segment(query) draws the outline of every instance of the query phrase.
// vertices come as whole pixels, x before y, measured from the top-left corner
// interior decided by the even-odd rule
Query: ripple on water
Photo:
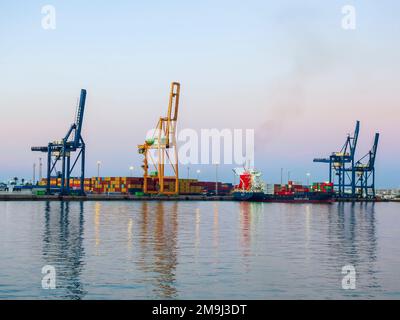
[[[306,299],[356,299],[400,299],[400,253],[399,240],[400,217],[397,203],[313,205],[299,205],[223,202],[119,202],[23,202],[0,202],[0,299],[7,299],[243,299]],[[343,290],[341,286],[343,265],[355,265],[357,273],[357,290]],[[45,265],[56,266],[57,290],[43,290],[41,268]]]

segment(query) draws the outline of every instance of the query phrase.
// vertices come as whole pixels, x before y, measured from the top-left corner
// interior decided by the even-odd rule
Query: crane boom
[[[86,99],[86,93],[87,93],[85,89],[82,89],[81,92],[80,96],[80,100],[77,113],[75,124],[74,146],[77,146],[81,137],[81,133],[83,121]]]
[[[377,151],[379,140],[380,134],[376,132],[374,142],[371,152],[371,158],[370,156],[369,166],[370,168],[374,168],[375,164],[375,162]]]

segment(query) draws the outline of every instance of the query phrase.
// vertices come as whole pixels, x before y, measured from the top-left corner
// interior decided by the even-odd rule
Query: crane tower
[[[74,191],[80,195],[85,195],[84,187],[85,169],[85,143],[81,134],[87,93],[85,89],[82,89],[81,91],[79,104],[77,108],[75,122],[72,124],[64,138],[58,141],[49,142],[47,146],[35,147],[31,147],[31,151],[47,153],[47,185],[46,189],[48,194],[52,193],[51,186],[51,178],[61,178],[61,182],[59,191],[60,195],[67,195],[71,194],[70,181],[71,175],[78,161],[80,160],[80,188]],[[61,162],[61,170],[57,171],[56,166],[58,162]],[[72,157],[73,153],[78,152],[74,160]]]
[[[170,91],[167,115],[160,117],[157,124],[152,137],[145,140],[144,144],[138,146],[138,152],[144,156],[142,168],[144,172],[143,187],[143,192],[150,194],[179,194],[178,155],[176,141],[176,130],[178,115],[180,91],[180,83],[176,82],[172,82]]]

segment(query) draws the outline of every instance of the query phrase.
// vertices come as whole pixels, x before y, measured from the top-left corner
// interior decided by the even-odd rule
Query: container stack
[[[302,185],[297,183],[292,182],[294,181],[290,181],[285,185],[275,184],[273,188],[274,188],[274,194],[279,195],[290,195],[298,193],[319,192],[327,193],[332,192],[333,192],[333,183],[314,183],[311,187]]]
[[[70,178],[69,184],[71,189],[71,190],[75,190],[80,189],[80,179],[78,178]],[[61,178],[51,178],[50,181],[50,187],[52,188],[56,188],[61,186]],[[85,178],[84,181],[84,191],[89,193],[92,189],[92,183],[90,178]],[[47,179],[43,179],[38,182],[39,186],[46,187],[47,185]]]
[[[134,194],[138,192],[142,192],[143,190],[143,178],[141,177],[127,177],[126,180],[128,190],[127,190],[129,194]]]
[[[84,179],[84,190],[89,193],[126,194],[138,194],[143,192],[143,177],[93,177]],[[179,194],[187,195],[206,194],[215,194],[216,182],[201,182],[196,179],[179,179]],[[218,194],[223,195],[229,194],[233,188],[232,184],[218,182]],[[158,178],[150,178],[147,180],[148,186],[148,190],[156,192],[158,191]],[[164,181],[165,187],[165,191],[170,192],[175,192],[175,180],[166,178]],[[80,188],[80,179],[76,178],[70,178],[70,186],[72,190]],[[51,188],[56,188],[61,186],[61,178],[51,178],[50,184]],[[39,185],[45,187],[47,184],[47,179],[42,179],[39,183]]]
[[[179,182],[179,193],[182,194],[201,194],[203,190],[201,186],[199,184],[198,186],[198,181],[195,179],[180,179]]]
[[[197,182],[197,185],[201,187],[203,191],[201,192],[208,194],[216,194],[216,182]],[[218,182],[218,194],[221,195],[226,195],[232,192],[233,186],[231,183],[226,183]]]
[[[98,178],[96,177],[91,178],[92,184],[91,191],[95,193],[133,193],[142,191],[143,183],[143,178],[129,177],[102,177]]]
[[[322,192],[324,193],[333,192],[333,183],[325,182],[321,183],[313,183],[312,190],[315,192]]]

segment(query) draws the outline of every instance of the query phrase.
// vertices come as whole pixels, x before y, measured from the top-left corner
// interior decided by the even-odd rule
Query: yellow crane
[[[142,167],[144,171],[143,192],[157,194],[179,194],[178,155],[176,141],[176,130],[178,114],[180,91],[180,83],[176,82],[172,82],[170,91],[167,117],[160,117],[153,134],[152,138],[146,139],[144,144],[138,146],[138,152],[144,156]],[[166,190],[165,181],[174,181],[173,187]],[[149,181],[156,182],[156,188],[149,188]],[[166,177],[166,165],[170,174]],[[155,171],[148,171],[151,167]]]

